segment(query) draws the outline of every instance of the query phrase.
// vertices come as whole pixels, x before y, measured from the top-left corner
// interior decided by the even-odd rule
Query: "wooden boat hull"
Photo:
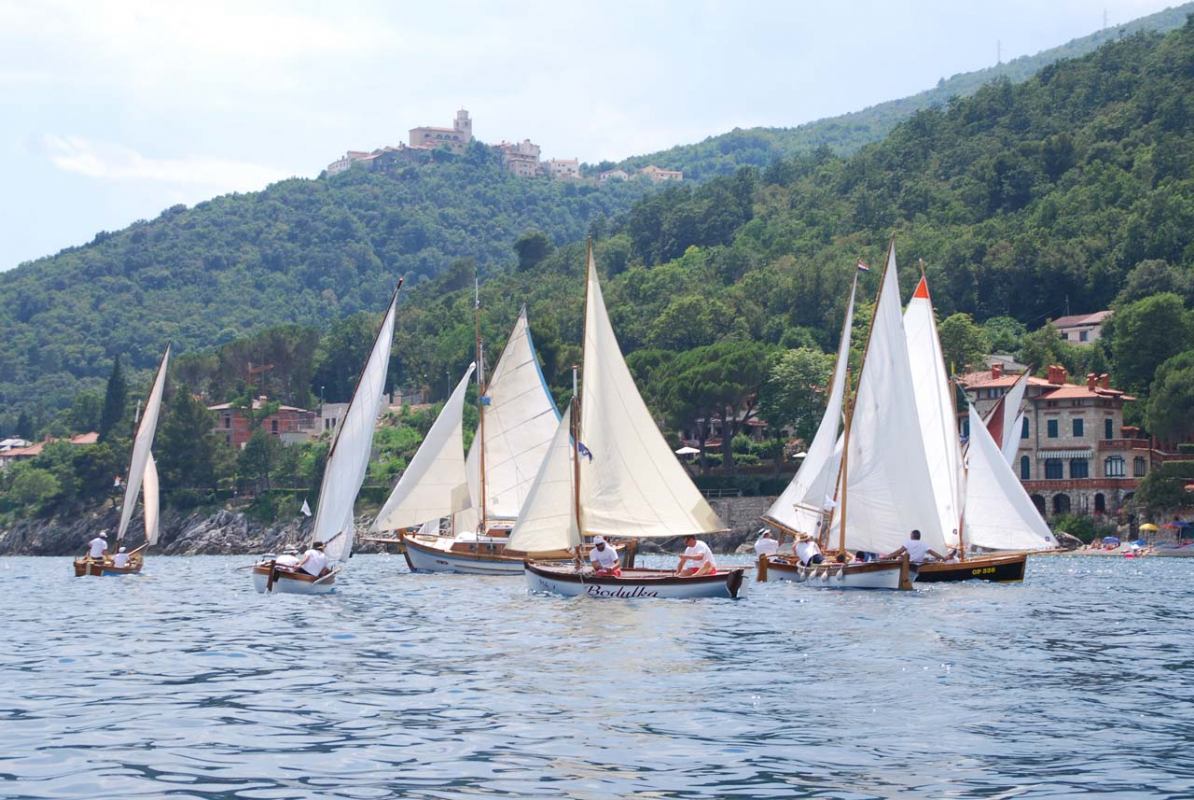
[[[881,561],[843,564],[828,561],[806,567],[801,565],[794,559],[778,556],[771,556],[766,559],[766,574],[768,578],[799,583],[818,588],[849,589],[873,589],[888,590],[911,589],[911,572],[906,560]]]
[[[974,556],[958,562],[927,562],[917,567],[915,580],[919,583],[944,582],[955,582],[969,580],[981,580],[995,582],[1014,582],[1023,580],[1026,566],[1027,553],[1012,553],[1014,554]]]
[[[286,593],[312,595],[331,593],[335,588],[336,574],[320,579],[301,571],[290,571],[276,568],[273,561],[259,563],[253,566],[252,573],[255,589],[260,593]]]
[[[504,555],[502,549],[496,547],[487,552],[488,548],[480,547],[474,552],[460,552],[451,550],[451,541],[433,544],[420,541],[412,537],[405,537],[404,555],[411,572],[474,574],[483,575],[517,576],[523,573],[523,556]]]
[[[744,570],[740,568],[719,571],[711,575],[695,577],[680,577],[667,570],[624,569],[621,577],[598,577],[588,570],[577,572],[575,566],[526,561],[525,572],[528,587],[532,592],[557,594],[567,597],[585,597],[619,599],[668,599],[739,598],[743,590]]]
[[[140,559],[131,560],[128,566],[122,568],[116,567],[110,563],[103,563],[87,559],[76,559],[73,563],[75,577],[92,576],[120,576],[140,573],[144,562]]]

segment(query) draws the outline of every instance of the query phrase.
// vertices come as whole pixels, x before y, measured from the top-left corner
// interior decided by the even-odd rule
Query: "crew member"
[[[102,561],[107,553],[108,547],[105,537],[102,532],[88,542],[88,557],[93,560]]]
[[[328,560],[323,551],[324,546],[322,541],[315,541],[311,548],[306,551],[296,567],[315,577],[321,576],[327,570]]]
[[[757,556],[769,556],[774,555],[778,552],[779,543],[774,537],[770,529],[764,529],[760,538],[755,542],[754,549]]]
[[[909,539],[899,548],[886,556],[885,559],[899,558],[902,554],[907,553],[911,564],[922,564],[931,557],[936,560],[946,560],[940,554],[928,547],[927,543],[921,541],[921,531],[912,529]]]
[[[590,559],[597,576],[612,576],[617,577],[621,576],[621,570],[618,555],[614,548],[606,542],[602,536],[595,536],[593,540],[593,547],[590,553]]]
[[[128,566],[130,557],[126,551],[127,547],[121,546],[119,549],[118,553],[113,556],[113,566],[117,568],[124,568]]]
[[[717,568],[711,550],[706,543],[700,541],[693,535],[688,535],[685,540],[686,548],[680,557],[676,572],[680,576],[687,577],[711,574],[715,573]]]
[[[822,563],[824,558],[816,541],[811,536],[803,535],[795,546],[795,554],[801,565],[805,566],[809,566]]]

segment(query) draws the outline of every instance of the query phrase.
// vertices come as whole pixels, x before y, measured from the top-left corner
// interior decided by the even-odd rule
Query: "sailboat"
[[[858,589],[911,589],[911,572],[907,558],[856,562],[848,554],[854,550],[877,554],[897,549],[909,531],[917,527],[927,533],[931,548],[939,547],[941,537],[936,516],[922,522],[919,509],[933,509],[932,493],[927,487],[928,461],[918,434],[917,410],[912,398],[911,373],[904,336],[893,244],[889,249],[853,401],[845,405],[849,382],[848,361],[857,275],[851,289],[829,400],[820,426],[797,475],[763,519],[784,532],[815,535],[824,550],[833,544],[840,559],[806,566],[787,556],[770,556],[760,562],[759,580],[773,577],[825,588]],[[846,429],[838,439],[838,422],[844,413]]]
[[[1013,474],[1001,450],[1004,442],[997,443],[973,408],[971,415],[971,436],[964,463],[954,404],[955,390],[947,377],[926,277],[922,275],[907,308],[904,321],[925,450],[929,456],[930,478],[946,545],[957,554],[957,560],[922,563],[917,571],[917,582],[936,582],[978,579],[993,581],[1022,581],[1027,557],[1025,550],[1056,547],[1051,534]],[[995,554],[974,553],[972,548],[1019,551]],[[1010,410],[1009,416],[1018,410],[1018,405]]]
[[[341,424],[337,428],[328,454],[312,530],[313,541],[322,541],[330,567],[326,573],[316,576],[295,568],[297,558],[268,554],[251,567],[254,585],[258,592],[277,592],[303,594],[323,594],[334,590],[336,580],[351,554],[355,532],[353,513],[355,500],[366,474],[377,419],[383,394],[393,338],[397,302],[402,283],[400,278],[396,287]]]
[[[1006,393],[1000,397],[988,413],[983,421],[989,433],[999,447],[1008,465],[1013,465],[1019,446],[1024,417],[1024,413],[1021,409],[1032,368],[1025,370]]]
[[[422,525],[418,533],[402,535],[406,560],[411,571],[501,575],[520,575],[526,553],[508,549],[508,535],[526,498],[555,431],[560,416],[540,370],[524,307],[519,315],[487,385],[483,378],[483,362],[470,365],[374,523],[374,531],[393,531]],[[466,459],[463,455],[463,410],[469,379],[476,372],[479,389],[479,423]],[[537,553],[536,557],[567,557],[567,552]],[[478,332],[477,345],[479,361],[482,348]]]
[[[738,597],[743,585],[743,569],[718,570],[702,576],[682,577],[666,570],[624,569],[621,574],[598,577],[581,559],[584,536],[600,536],[619,539],[660,538],[712,533],[725,528],[693,483],[664,440],[635,385],[614,334],[602,296],[590,242],[586,264],[586,288],[581,391],[574,394],[568,417],[560,420],[543,463],[512,532],[509,546],[522,551],[567,550],[575,555],[575,563],[527,560],[524,569],[530,591],[563,595],[611,598],[677,598]]]
[[[132,453],[116,541],[118,546],[123,542],[132,518],[138,495],[142,497],[145,534],[145,542],[128,554],[128,564],[123,567],[114,566],[111,557],[100,561],[85,557],[74,561],[75,577],[132,574],[142,571],[145,551],[157,542],[159,535],[159,485],[157,469],[151,450],[159,416],[170,351],[168,345],[159,366],[134,438]]]

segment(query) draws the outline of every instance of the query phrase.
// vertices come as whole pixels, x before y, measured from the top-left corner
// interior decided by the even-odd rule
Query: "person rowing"
[[[105,537],[105,534],[102,532],[88,542],[88,558],[95,561],[103,562],[108,550],[108,544]]]
[[[898,558],[905,553],[908,554],[910,563],[916,565],[926,562],[931,558],[940,561],[946,560],[943,556],[930,548],[926,543],[921,540],[921,531],[912,529],[909,539],[898,549],[884,556],[885,559],[891,559]]]

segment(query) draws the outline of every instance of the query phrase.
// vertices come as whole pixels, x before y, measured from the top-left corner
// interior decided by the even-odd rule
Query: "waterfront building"
[[[277,438],[284,444],[304,442],[318,435],[321,429],[317,412],[281,404],[276,411],[263,419],[259,427]],[[229,445],[238,449],[242,448],[252,435],[250,420],[243,409],[228,403],[207,406],[216,416],[216,427],[212,430]],[[264,397],[257,397],[252,404],[253,410],[260,410],[269,400]]]

